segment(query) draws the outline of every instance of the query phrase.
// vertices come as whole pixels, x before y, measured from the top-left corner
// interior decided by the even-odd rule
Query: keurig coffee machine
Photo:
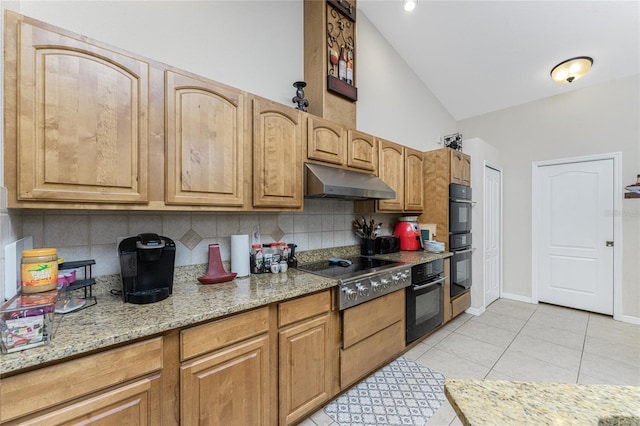
[[[152,233],[144,233],[136,236],[127,238],[121,241],[118,247],[120,262],[122,282],[122,292],[124,301],[129,303],[142,304],[157,302],[167,298],[172,293],[175,257],[175,242],[169,238]]]

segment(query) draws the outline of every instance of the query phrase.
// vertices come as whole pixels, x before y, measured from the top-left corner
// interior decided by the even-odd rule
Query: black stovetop
[[[343,280],[374,272],[383,271],[390,268],[403,265],[403,263],[389,260],[373,258],[364,256],[356,256],[347,258],[353,263],[348,266],[342,266],[338,264],[332,263],[327,260],[317,262],[298,265],[297,269],[307,272],[314,273],[319,275]]]

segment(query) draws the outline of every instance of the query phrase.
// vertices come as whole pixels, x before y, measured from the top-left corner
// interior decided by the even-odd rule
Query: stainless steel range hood
[[[396,197],[396,192],[375,175],[330,167],[315,164],[305,163],[306,171],[305,198],[335,198],[355,200],[378,199],[392,199]]]

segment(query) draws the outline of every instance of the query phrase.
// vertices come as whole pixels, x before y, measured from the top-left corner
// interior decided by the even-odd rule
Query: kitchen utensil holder
[[[363,239],[361,243],[361,254],[367,256],[369,256],[374,255],[375,241],[376,240],[370,239]]]

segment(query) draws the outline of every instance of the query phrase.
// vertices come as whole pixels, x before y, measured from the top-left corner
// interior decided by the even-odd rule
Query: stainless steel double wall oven
[[[473,204],[471,187],[452,183],[449,188],[449,250],[454,253],[450,260],[450,289],[452,298],[469,289],[472,284],[472,235],[471,231],[472,227],[472,208]]]

